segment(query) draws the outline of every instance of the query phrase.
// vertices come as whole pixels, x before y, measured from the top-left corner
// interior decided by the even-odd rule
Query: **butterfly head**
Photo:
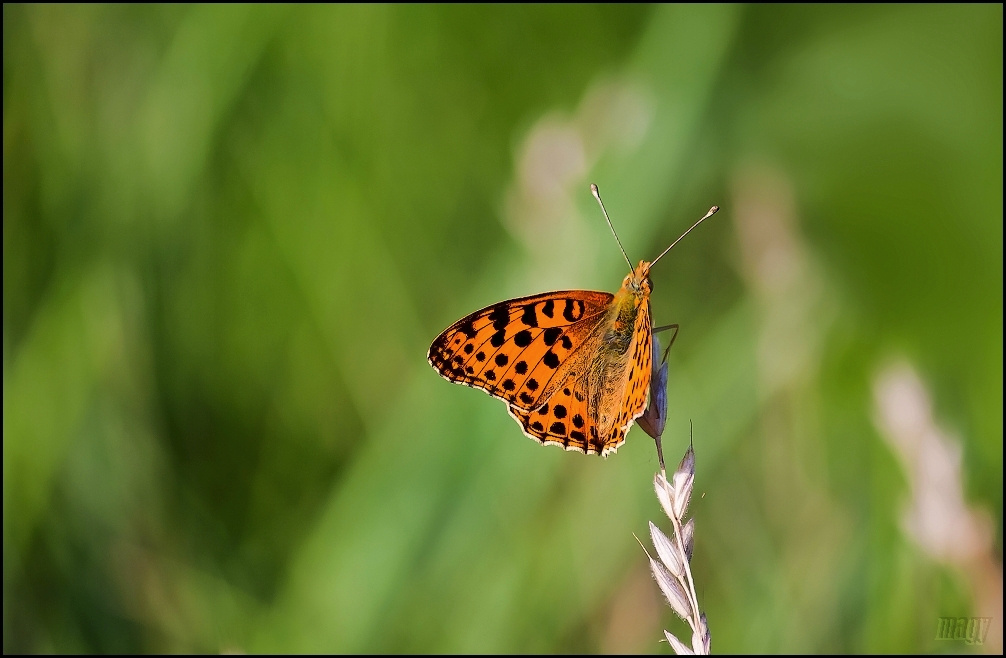
[[[634,296],[643,298],[648,297],[652,289],[652,283],[649,274],[650,263],[643,259],[632,272],[625,277],[622,287]]]

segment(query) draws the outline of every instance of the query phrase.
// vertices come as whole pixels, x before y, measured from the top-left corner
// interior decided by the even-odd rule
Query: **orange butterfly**
[[[651,291],[650,268],[693,228],[719,210],[715,206],[652,262],[643,261],[626,276],[617,294],[580,290],[552,292],[500,302],[470,314],[447,328],[434,340],[428,352],[428,362],[447,380],[481,389],[505,402],[526,435],[546,445],[555,445],[588,454],[606,455],[617,451],[633,421],[645,411],[651,375],[652,330],[649,297]],[[614,233],[595,184],[591,190]]]

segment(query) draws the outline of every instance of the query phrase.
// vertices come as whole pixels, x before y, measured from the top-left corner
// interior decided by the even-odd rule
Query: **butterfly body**
[[[606,455],[615,451],[624,441],[626,432],[645,409],[651,371],[650,263],[642,261],[625,279],[617,294],[593,291],[559,291],[501,302],[472,313],[447,328],[432,344],[427,356],[430,363],[445,379],[481,389],[505,402],[526,435],[546,445],[555,445],[589,454]]]

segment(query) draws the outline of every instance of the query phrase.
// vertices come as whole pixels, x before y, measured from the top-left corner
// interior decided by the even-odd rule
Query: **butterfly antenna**
[[[616,232],[611,223],[599,194],[599,190],[596,184],[591,183],[590,187],[593,195],[598,202],[601,208],[607,222],[629,267],[630,271],[633,271],[633,267],[622,246]]]
[[[701,223],[719,211],[719,207],[714,205],[710,209],[706,214],[688,229],[659,255],[659,256],[652,261],[647,269],[647,273],[651,267],[675,246],[676,244]]]

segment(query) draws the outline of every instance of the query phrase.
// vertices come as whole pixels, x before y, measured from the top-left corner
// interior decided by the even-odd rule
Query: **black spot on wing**
[[[582,300],[566,299],[563,312],[563,317],[570,323],[574,322],[580,319],[583,315],[585,307]]]
[[[542,312],[545,316],[549,318],[553,318],[554,310],[554,301],[550,299],[546,301],[542,308]]]
[[[552,346],[556,341],[563,331],[560,327],[551,327],[544,330],[543,339],[547,346]]]
[[[543,358],[543,363],[550,368],[553,369],[557,368],[560,362],[558,356],[550,349]]]
[[[525,305],[521,318],[521,320],[526,326],[533,327],[538,327],[537,315],[535,311],[535,303],[530,303]]]
[[[525,329],[520,331],[514,335],[514,342],[516,346],[522,348],[526,347],[531,344],[533,338],[531,332]]]
[[[509,322],[509,311],[506,305],[501,304],[494,307],[487,317],[493,323],[493,328],[498,331],[504,329]]]

